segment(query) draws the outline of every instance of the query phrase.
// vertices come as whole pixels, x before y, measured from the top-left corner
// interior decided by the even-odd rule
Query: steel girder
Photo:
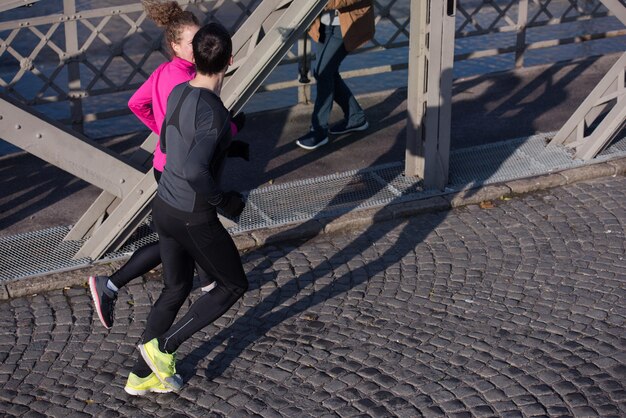
[[[448,182],[450,142],[452,72],[454,59],[455,19],[456,1],[418,0],[411,3],[408,94],[407,101],[407,141],[405,157],[405,171],[407,175],[422,177],[426,188],[443,189]]]
[[[2,12],[16,8],[21,7],[27,7],[39,1],[40,0],[5,0],[0,3],[0,12]]]
[[[255,10],[233,37],[233,53],[235,60],[222,89],[222,99],[227,108],[237,111],[242,108],[287,52],[322,10],[326,4],[325,0],[288,1],[284,0],[265,0]],[[150,211],[149,205],[156,192],[156,185],[150,171],[134,186],[132,199],[122,200],[99,228],[95,230],[76,256],[81,257],[88,256],[94,259],[101,257],[106,251],[119,248]],[[102,214],[101,207],[106,206],[103,202],[96,202],[100,208],[93,207],[95,214]],[[233,222],[221,217],[222,222],[228,227],[234,226]],[[106,202],[106,195],[101,200]]]
[[[122,160],[106,148],[72,130],[65,127],[59,123],[34,112],[24,105],[5,95],[0,92],[0,137],[28,152],[98,187],[116,197],[123,198],[128,196],[134,184],[138,182],[143,174],[138,168]]]
[[[626,124],[626,86],[625,82],[626,60],[625,52],[605,75],[550,142],[550,146],[562,145],[573,149],[575,158],[586,160],[592,159],[609,144]],[[626,7],[620,0],[600,0],[625,26],[626,24]]]
[[[150,212],[150,204],[156,192],[157,186],[151,169],[146,173],[140,166],[146,166],[156,142],[154,134],[149,136],[128,163],[116,158],[104,148],[75,133],[30,112],[26,108],[0,96],[0,137],[102,189],[102,193],[68,234],[66,240],[86,239],[74,258],[89,257],[96,260],[109,251],[118,249]],[[240,110],[292,46],[305,31],[325,6],[327,0],[263,0],[233,37],[234,64],[229,70],[222,92],[222,99],[229,109]],[[230,220],[220,217],[227,228],[234,225]]]

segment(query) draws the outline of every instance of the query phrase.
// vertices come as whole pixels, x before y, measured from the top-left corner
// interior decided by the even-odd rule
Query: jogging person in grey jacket
[[[168,99],[167,112],[160,136],[162,151],[167,154],[167,161],[152,208],[153,220],[159,236],[164,279],[164,287],[148,317],[139,356],[124,389],[130,394],[141,395],[150,392],[178,391],[182,386],[182,379],[176,372],[174,353],[183,342],[225,313],[247,290],[248,282],[236,247],[232,239],[217,217],[217,208],[227,217],[236,218],[245,207],[242,195],[236,192],[224,192],[218,187],[221,173],[231,140],[230,115],[219,97],[226,69],[232,62],[232,45],[229,33],[221,24],[211,23],[197,31],[192,42],[197,73],[193,79],[174,88]],[[217,287],[196,300],[180,320],[173,324],[177,314],[192,289],[194,260],[218,283]]]

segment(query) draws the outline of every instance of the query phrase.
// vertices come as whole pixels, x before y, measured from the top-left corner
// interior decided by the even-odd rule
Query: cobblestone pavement
[[[136,281],[120,293],[114,327],[108,332],[100,325],[84,287],[0,302],[0,413],[4,416],[133,416],[335,416],[626,416],[626,178],[617,176],[495,202],[492,208],[475,206],[412,218],[403,222],[379,223],[364,230],[285,245],[270,246],[243,255],[251,290],[224,316],[180,348],[178,369],[187,381],[181,393],[134,398],[122,391],[150,306],[159,293],[159,280]]]

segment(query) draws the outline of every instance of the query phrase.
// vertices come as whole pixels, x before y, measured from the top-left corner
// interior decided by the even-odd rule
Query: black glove
[[[242,212],[245,206],[245,203],[241,194],[235,191],[224,192],[223,194],[221,202],[217,205],[221,210],[224,215],[229,218],[235,218],[239,216]]]
[[[233,158],[238,157],[244,159],[245,161],[249,161],[249,144],[242,141],[232,141],[228,148],[227,156]]]
[[[235,125],[237,127],[237,131],[240,132],[243,128],[245,124],[246,118],[245,113],[241,112],[235,115],[231,111],[231,120]]]

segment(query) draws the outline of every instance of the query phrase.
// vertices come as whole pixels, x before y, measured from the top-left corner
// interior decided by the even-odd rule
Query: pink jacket
[[[161,64],[138,89],[129,100],[128,105],[131,111],[150,129],[159,136],[166,112],[167,98],[175,86],[184,82],[191,80],[195,75],[195,68],[194,64],[178,57],[174,57],[171,61]],[[157,142],[154,154],[153,163],[154,168],[159,171],[163,171],[166,161],[166,156],[160,150],[159,142]],[[236,127],[231,123],[232,136],[236,135]]]
[[[159,136],[166,112],[167,99],[173,88],[177,85],[190,80],[195,76],[195,68],[194,64],[178,57],[174,57],[171,61],[161,64],[149,77],[132,96],[128,103],[130,110],[150,129]],[[166,160],[165,156],[160,150],[158,141],[156,147],[154,154],[153,165],[156,170],[163,171]]]

